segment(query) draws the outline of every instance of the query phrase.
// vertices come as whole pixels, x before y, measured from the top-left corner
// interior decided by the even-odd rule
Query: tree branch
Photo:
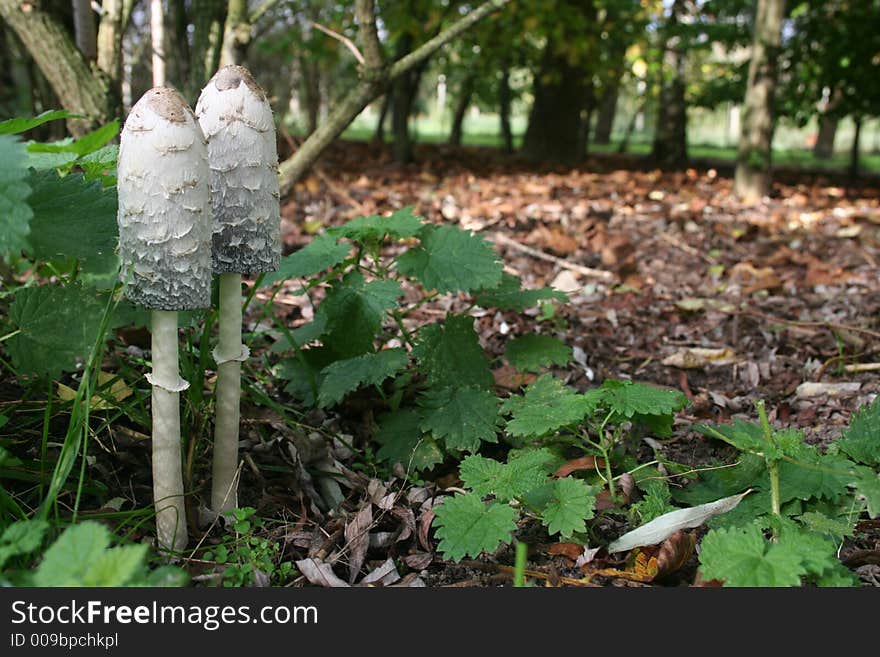
[[[365,66],[365,61],[364,57],[350,39],[341,34],[314,21],[310,21],[311,25],[322,32],[339,41],[349,49],[361,66]]]
[[[384,58],[381,45],[378,38],[375,21],[374,0],[356,0],[355,13],[358,24],[358,38],[365,54],[365,64],[367,68],[380,69],[384,64]]]

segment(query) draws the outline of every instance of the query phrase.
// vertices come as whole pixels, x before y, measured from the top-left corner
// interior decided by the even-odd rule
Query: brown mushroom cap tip
[[[242,81],[250,88],[252,92],[265,101],[267,97],[264,91],[254,79],[252,75],[246,68],[236,65],[227,65],[220,69],[214,76],[212,80],[218,90],[223,91],[233,89],[238,87]]]
[[[140,101],[161,117],[173,123],[185,123],[187,115],[192,116],[192,111],[189,107],[186,101],[179,92],[172,88],[168,87],[154,87],[145,93]]]

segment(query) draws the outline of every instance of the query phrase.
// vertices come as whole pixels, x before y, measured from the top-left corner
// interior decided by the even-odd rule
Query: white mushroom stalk
[[[179,394],[189,386],[179,375],[178,352],[178,311],[210,307],[211,284],[211,227],[209,174],[206,141],[188,103],[173,89],[158,87],[146,92],[133,108],[122,129],[118,159],[118,205],[119,249],[128,300],[152,310],[152,372],[146,376],[152,387],[152,454],[153,488],[159,548],[164,551],[183,551],[188,541],[182,473]]]
[[[232,65],[219,70],[203,90],[196,106],[196,114],[208,142],[213,218],[213,272],[219,275],[219,341],[213,353],[219,368],[215,391],[216,407],[211,506],[214,513],[224,514],[237,506],[237,486],[241,375],[241,364],[250,354],[241,341],[242,312],[241,276],[277,270],[281,255],[278,162],[274,120],[266,95],[245,68]]]

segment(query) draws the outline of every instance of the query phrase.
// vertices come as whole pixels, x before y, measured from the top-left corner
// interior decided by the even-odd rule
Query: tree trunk
[[[166,67],[165,33],[164,26],[164,10],[162,0],[150,0],[150,26],[152,74],[152,83],[154,87],[164,86],[167,80]]]
[[[90,0],[72,0],[74,23],[74,27],[76,42],[78,48],[88,62],[96,61],[97,57],[97,40],[95,18],[91,6]]]
[[[377,120],[374,135],[371,141],[377,144],[384,144],[385,138],[385,125],[386,119],[390,105],[390,99],[393,93],[393,86],[392,84],[388,91],[384,96],[381,104],[379,116]]]
[[[838,126],[838,118],[824,114],[819,118],[819,130],[816,141],[813,148],[813,156],[818,159],[828,160],[833,156],[835,139]]]
[[[188,30],[189,23],[185,0],[169,0],[168,24],[169,28],[168,48],[173,64],[170,78],[173,82],[175,87],[181,90],[188,89],[190,57]]]
[[[582,125],[581,113],[584,103],[586,85],[584,71],[571,65],[565,53],[557,52],[554,42],[548,41],[543,54],[541,67],[534,80],[534,100],[529,116],[527,129],[523,141],[523,154],[529,161],[571,164],[580,160],[583,153],[578,135]]]
[[[656,126],[652,150],[652,156],[660,166],[675,167],[682,165],[687,161],[687,120],[684,72],[685,56],[678,36],[668,36],[680,22],[680,16],[685,10],[684,3],[680,0],[675,0],[666,29],[667,33],[664,37],[663,66],[672,76],[664,80],[661,85]]]
[[[863,120],[861,116],[857,116],[853,118],[854,122],[854,130],[850,153],[850,160],[848,173],[851,179],[855,179],[859,176],[860,164],[860,141],[862,125]]]
[[[611,82],[605,89],[602,94],[599,104],[596,125],[594,131],[593,141],[597,144],[606,145],[610,143],[612,131],[616,113],[620,82],[619,76],[615,81]]]
[[[0,0],[0,14],[21,41],[45,77],[64,108],[87,118],[68,121],[68,128],[74,136],[80,136],[107,120],[112,114],[107,82],[103,77],[92,74],[87,63],[70,38],[66,30],[50,15],[32,3],[19,0]]]
[[[500,128],[502,139],[504,152],[509,154],[514,152],[514,144],[510,120],[512,100],[512,92],[510,86],[509,76],[510,74],[508,61],[505,59],[502,65],[498,94]]]
[[[474,72],[469,72],[463,81],[456,102],[450,134],[448,141],[449,145],[460,146],[462,142],[464,121],[467,110],[470,105],[474,90],[476,75]]]
[[[785,4],[785,0],[758,0],[750,65],[743,111],[742,126],[738,149],[735,176],[734,191],[746,203],[755,203],[770,191],[771,150],[774,127],[773,105],[777,73],[777,62]]]
[[[232,64],[241,65],[244,61],[247,48],[250,42],[251,32],[251,25],[249,21],[247,0],[229,0],[222,43],[220,61],[220,67]]]
[[[306,123],[305,128],[305,136],[311,135],[317,129],[319,118],[321,102],[320,67],[314,60],[303,56],[300,60],[301,86],[301,105],[305,110]]]
[[[423,66],[415,66],[402,74],[394,83],[394,92],[391,97],[391,124],[393,140],[392,147],[393,160],[400,165],[412,162],[414,158],[412,141],[409,129],[409,120],[413,109],[421,77]],[[405,33],[399,39],[397,45],[398,60],[412,48],[413,38],[411,34]]]
[[[197,98],[201,90],[219,67],[220,53],[222,46],[223,25],[225,20],[226,6],[222,0],[193,0],[192,8],[193,26],[192,46],[191,50],[189,83],[187,89],[187,96],[191,99]]]

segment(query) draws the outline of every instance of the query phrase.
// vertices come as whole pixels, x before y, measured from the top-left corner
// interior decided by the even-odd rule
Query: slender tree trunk
[[[813,148],[813,156],[818,159],[828,160],[833,156],[835,139],[838,126],[838,118],[824,114],[819,118],[819,129],[816,141]]]
[[[164,10],[162,0],[150,0],[150,25],[151,47],[152,77],[152,83],[154,87],[164,86],[167,80],[166,71],[166,58],[165,41],[164,18]]]
[[[197,98],[201,90],[219,67],[220,53],[222,46],[223,25],[225,20],[226,4],[221,0],[193,0],[192,9],[193,31],[190,66],[189,84],[187,90],[187,96],[192,99]]]
[[[466,113],[471,103],[476,79],[476,73],[470,71],[463,81],[456,102],[450,134],[448,141],[449,145],[460,146],[462,142],[463,132],[463,126]]]
[[[317,128],[319,120],[321,101],[320,68],[317,62],[303,56],[300,60],[301,84],[301,106],[305,109],[306,125],[306,136],[311,135]]]
[[[414,156],[409,126],[409,122],[421,76],[421,66],[416,66],[403,73],[394,83],[394,92],[391,97],[391,126],[393,139],[392,150],[394,161],[401,165],[411,162]],[[405,32],[399,39],[396,47],[398,59],[411,50],[413,42],[413,36]]]
[[[512,92],[510,86],[509,74],[509,62],[505,59],[502,64],[498,91],[499,113],[500,128],[504,152],[509,154],[514,152],[514,143],[511,125]]]
[[[598,113],[594,132],[593,141],[597,144],[606,145],[610,143],[613,126],[616,115],[617,104],[619,92],[620,78],[618,77],[606,87],[602,94],[598,109]]]
[[[251,26],[249,21],[247,0],[229,0],[221,49],[220,66],[234,64],[241,65],[244,61],[246,51],[250,41],[251,33]]]
[[[770,191],[771,177],[771,150],[774,127],[773,104],[776,84],[778,51],[781,41],[781,32],[786,0],[758,0],[750,65],[743,111],[742,128],[739,142],[735,175],[734,191],[746,203],[755,203]]]
[[[112,114],[106,79],[92,73],[86,61],[71,40],[66,30],[49,14],[30,2],[22,0],[0,0],[0,15],[16,34],[38,66],[65,109],[82,115],[87,118],[68,121],[68,128],[75,137],[84,134],[109,118]]]
[[[97,38],[94,12],[92,10],[90,0],[72,0],[74,23],[74,28],[77,47],[87,61],[91,62],[97,60]]]
[[[652,151],[652,157],[662,166],[677,167],[687,162],[687,136],[686,127],[687,121],[684,72],[685,57],[679,36],[664,36],[663,65],[670,75],[661,85],[658,112]],[[673,32],[685,10],[684,3],[680,0],[675,0],[667,26],[668,32]]]
[[[635,110],[629,120],[626,127],[617,150],[618,154],[623,154],[627,152],[630,140],[632,138],[639,115],[643,113],[647,105],[647,96]]]
[[[384,144],[385,138],[385,124],[391,102],[390,99],[393,94],[393,83],[388,91],[384,94],[380,108],[380,112],[376,124],[374,135],[372,141],[377,144]]]
[[[850,153],[850,160],[848,173],[851,179],[855,179],[859,176],[860,166],[860,140],[863,120],[861,116],[853,116],[854,126],[854,130]]]
[[[168,49],[173,64],[170,78],[178,89],[187,89],[189,80],[190,51],[189,44],[188,27],[189,23],[185,0],[169,0],[168,24],[169,28]]]

